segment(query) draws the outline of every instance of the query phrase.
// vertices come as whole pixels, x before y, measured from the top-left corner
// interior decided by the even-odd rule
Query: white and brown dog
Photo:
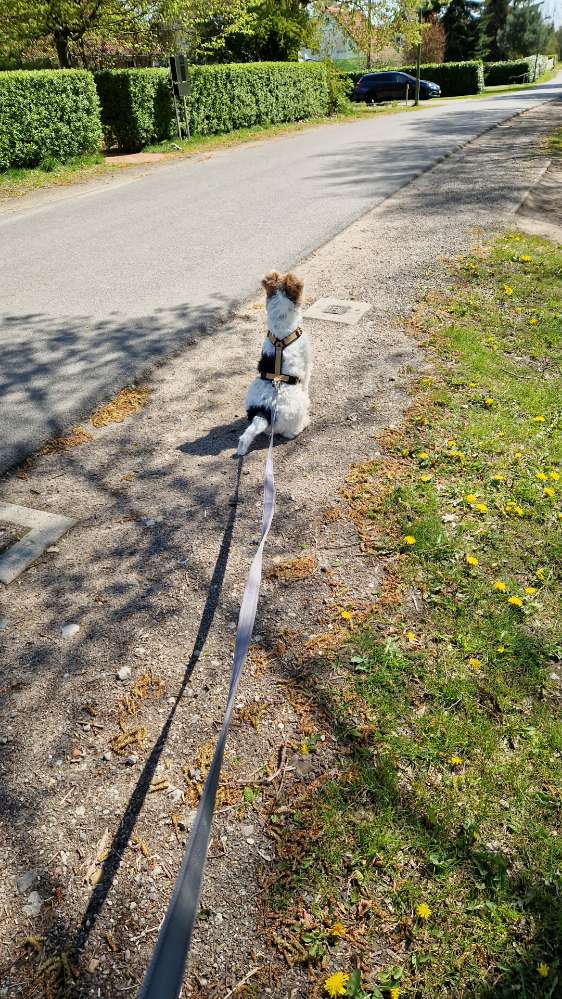
[[[237,455],[245,455],[256,437],[270,426],[272,409],[275,395],[275,384],[278,388],[275,432],[288,439],[293,439],[309,424],[309,387],[312,365],[312,353],[310,341],[301,329],[302,315],[301,308],[303,283],[296,275],[289,273],[282,275],[273,270],[263,278],[262,283],[266,293],[266,310],[268,322],[268,334],[263,343],[258,369],[259,375],[250,386],[246,399],[246,407],[249,426],[239,439]]]

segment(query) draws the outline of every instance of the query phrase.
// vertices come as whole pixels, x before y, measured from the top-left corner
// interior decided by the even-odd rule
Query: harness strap
[[[261,377],[267,380],[280,381],[293,385],[301,381],[295,376],[282,375],[282,358],[284,349],[299,339],[302,334],[302,328],[297,328],[284,338],[280,339],[276,337],[269,331],[267,333],[267,338],[275,349],[275,354],[274,373],[267,373]]]
[[[282,374],[278,375],[274,373],[268,372],[259,376],[265,380],[275,381],[274,382],[278,381],[291,385],[299,384],[300,380],[297,376],[293,376]]]

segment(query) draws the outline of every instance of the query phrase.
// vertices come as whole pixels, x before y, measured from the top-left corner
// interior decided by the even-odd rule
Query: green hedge
[[[523,81],[516,79],[526,74],[530,83],[542,75],[549,67],[549,58],[543,54],[537,57],[533,56],[515,61],[492,62],[484,63],[484,77],[486,86],[507,85]]]
[[[133,152],[152,142],[161,141],[176,134],[175,119],[169,83],[169,74],[167,69],[123,69],[119,70],[103,70],[93,73],[101,105],[101,118],[105,144],[109,148],[117,145],[122,152]]]
[[[473,61],[455,62],[436,64],[426,64],[421,66],[421,77],[435,83],[441,87],[442,96],[446,97],[470,95],[480,93],[484,88],[484,75],[482,61]],[[416,73],[416,65],[399,67],[401,71],[409,73],[415,77]]]
[[[484,87],[483,63],[479,61],[467,61],[436,64],[425,64],[420,67],[422,79],[426,79],[441,86],[442,96],[460,96],[479,93]],[[387,67],[384,71],[406,72],[416,77],[416,65],[396,67]],[[355,84],[366,72],[344,74]]]
[[[193,133],[202,135],[229,132],[235,129],[318,117],[328,114],[332,107],[326,67],[319,63],[257,63],[195,66],[191,68],[192,93],[189,100]],[[117,145],[122,151],[135,151],[150,143],[173,137],[176,133],[175,115],[169,87],[167,70],[154,69],[103,70],[94,74],[101,104],[102,125],[107,146]]]
[[[0,170],[16,167],[33,167],[46,160],[54,159],[63,162],[77,155],[98,151],[101,138],[99,103],[93,78],[89,72],[78,70],[39,70],[33,71],[18,70],[0,72]]]

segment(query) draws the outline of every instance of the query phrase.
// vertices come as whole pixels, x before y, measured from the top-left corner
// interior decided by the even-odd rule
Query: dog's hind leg
[[[240,436],[236,453],[240,456],[245,455],[253,442],[258,435],[266,430],[270,423],[262,416],[256,415],[253,419],[244,433]]]

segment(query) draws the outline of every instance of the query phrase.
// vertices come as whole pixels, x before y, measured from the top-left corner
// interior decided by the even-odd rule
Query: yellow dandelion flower
[[[520,450],[514,452],[514,457],[515,459],[519,459],[523,457],[523,452]]]
[[[521,598],[519,596],[513,595],[515,596],[510,596],[508,599],[508,603],[519,608],[523,607],[523,602]]]
[[[345,620],[349,621],[353,618],[350,612],[344,609],[341,613],[341,617]]]
[[[478,497],[474,494],[467,494],[465,497],[466,502],[471,505],[475,503]]]
[[[513,292],[513,288],[512,287],[508,285],[504,285],[503,288],[504,294],[509,297],[512,296]]]
[[[475,510],[479,512],[480,513],[486,513],[488,510],[488,506],[484,503],[477,503],[475,506]]]
[[[420,919],[425,920],[429,919],[432,914],[431,908],[425,903],[420,903],[416,908],[416,912]]]
[[[521,517],[524,513],[523,509],[519,506],[515,506],[514,511],[515,512],[517,516]]]
[[[418,456],[421,460],[425,460],[429,458],[429,453],[425,451],[419,451]]]
[[[468,665],[472,668],[476,669],[480,669],[482,664],[480,659],[479,659],[475,657],[470,657],[468,660]]]
[[[506,647],[505,646],[500,644],[497,648],[496,651],[501,654],[505,653],[506,649]]]
[[[556,492],[554,488],[550,487],[545,487],[543,491],[544,495],[548,497],[549,498],[553,498],[556,494]]]
[[[347,931],[341,922],[337,921],[329,928],[329,935],[332,937],[337,937],[342,938],[346,936]]]
[[[498,482],[500,483],[505,481],[505,477],[500,474],[496,474],[492,476],[492,481],[494,482]]]
[[[332,998],[345,995],[346,990],[346,986],[350,976],[348,974],[338,971],[326,979],[324,983],[324,990]]]
[[[405,535],[403,538],[404,543],[409,546],[412,546],[416,544],[416,539],[414,536],[410,535]]]
[[[521,255],[519,258],[520,262],[530,262],[532,258],[528,255],[524,254],[526,255]]]
[[[534,326],[538,324],[538,320],[536,318],[533,318],[529,319],[529,325],[530,325]]]
[[[456,440],[451,439],[447,441],[447,445],[450,447],[456,447],[457,445],[457,444]]]
[[[411,643],[415,641],[415,635],[412,631],[408,631],[406,634],[407,641]]]
[[[507,588],[507,584],[500,580],[498,580],[494,582],[494,589],[500,592],[506,592]]]
[[[401,992],[400,988],[397,987],[393,987],[389,989],[389,999],[399,999],[400,993]]]
[[[540,580],[544,580],[545,576],[545,568],[543,567],[539,567],[535,572],[535,576]]]
[[[533,418],[534,423],[535,422],[540,423],[544,423],[545,419],[544,415],[538,415]]]
[[[484,401],[484,402],[487,407],[491,407],[494,405],[495,401],[492,397],[486,397]]]
[[[537,974],[541,977],[546,978],[549,974],[549,967],[546,963],[542,962],[537,965]]]
[[[452,766],[458,766],[462,765],[463,761],[461,757],[457,755],[452,755],[449,761]]]
[[[548,477],[547,476],[544,472],[538,472],[535,477],[541,481],[547,481]]]
[[[426,483],[430,481],[431,481],[432,477],[430,474],[425,473],[425,474],[420,475],[420,481]]]
[[[553,469],[549,471],[549,478],[553,481],[557,481],[560,479],[560,475],[558,471],[557,471]]]
[[[468,554],[465,556],[467,564],[468,564],[472,566],[477,566],[479,563],[479,559],[475,556],[471,554]]]
[[[524,592],[529,595],[533,595],[537,592],[537,588],[532,586],[526,586]]]

